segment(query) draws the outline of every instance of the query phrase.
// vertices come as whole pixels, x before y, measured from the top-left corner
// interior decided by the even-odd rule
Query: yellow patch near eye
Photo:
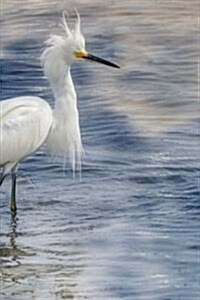
[[[74,53],[75,57],[79,58],[83,58],[87,56],[88,54],[89,53],[85,50],[81,50],[79,51],[75,51]]]

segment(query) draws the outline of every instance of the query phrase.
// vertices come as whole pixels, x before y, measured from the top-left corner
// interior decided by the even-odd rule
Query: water
[[[46,1],[11,1],[1,2],[1,99],[24,95],[38,95],[53,103],[52,95],[40,67],[39,58],[44,41],[49,32],[60,33],[59,20],[62,10],[69,10],[69,21],[73,23],[75,14],[72,7],[77,7],[82,17],[83,31],[87,40],[87,48],[93,53],[122,65],[120,70],[110,69],[100,65],[81,63],[74,66],[73,75],[77,90],[83,141],[86,154],[83,164],[82,180],[74,179],[67,164],[65,173],[60,162],[54,161],[41,150],[21,165],[18,181],[18,212],[16,217],[11,216],[9,210],[10,180],[6,180],[0,191],[1,207],[0,257],[1,265],[1,299],[9,300],[50,299],[79,299],[200,300],[199,210],[200,206],[199,187],[198,62],[199,46],[198,20],[199,2],[194,0],[160,1],[156,0],[130,1]]]

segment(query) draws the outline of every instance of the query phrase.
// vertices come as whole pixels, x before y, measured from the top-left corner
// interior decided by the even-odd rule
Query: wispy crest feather
[[[64,10],[62,17],[61,27],[63,28],[69,38],[72,34],[71,31],[66,21],[65,15],[66,13]]]
[[[74,31],[75,29],[75,34],[79,34],[80,36],[81,32],[80,27],[81,27],[81,23],[80,16],[76,8],[75,11],[77,16],[77,20],[75,24],[75,28]]]

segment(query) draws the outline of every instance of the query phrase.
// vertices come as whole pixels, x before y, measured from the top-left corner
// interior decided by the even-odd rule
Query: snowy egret
[[[18,97],[6,100],[0,102],[0,166],[3,170],[0,180],[0,186],[7,175],[11,173],[12,184],[11,189],[11,198],[10,207],[12,211],[16,212],[16,182],[17,170],[20,162],[33,153],[46,142],[48,147],[53,154],[62,154],[70,159],[73,171],[81,159],[82,147],[77,106],[77,98],[70,72],[71,65],[78,60],[87,60],[94,61],[116,68],[120,68],[116,64],[89,54],[85,49],[85,40],[80,28],[80,17],[77,12],[77,20],[72,31],[68,26],[63,13],[62,26],[65,32],[65,36],[51,35],[46,42],[46,47],[42,54],[41,59],[44,71],[52,89],[55,100],[54,110],[45,100],[38,97],[29,96],[23,97]]]

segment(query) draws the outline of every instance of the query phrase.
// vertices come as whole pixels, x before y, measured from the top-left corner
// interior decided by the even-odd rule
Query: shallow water
[[[12,217],[9,210],[10,180],[6,180],[0,191],[1,218],[0,225],[1,298],[6,300],[53,299],[112,299],[163,300],[200,299],[199,210],[200,206],[199,185],[198,64],[199,39],[198,28],[198,1],[160,1],[156,0],[130,1],[41,1],[19,1],[1,3],[1,99],[24,95],[38,95],[53,103],[53,97],[40,67],[39,57],[47,34],[60,32],[59,21],[63,10],[69,10],[69,22],[73,23],[75,16],[73,6],[78,9],[82,17],[82,26],[87,42],[87,47],[92,53],[116,62],[121,66],[121,70],[113,70],[100,65],[81,63],[74,66],[73,75],[77,91],[83,142],[86,154],[83,162],[82,179],[77,176],[75,180],[69,166],[63,171],[62,163],[53,160],[42,150],[21,164],[18,181],[18,216]]]

